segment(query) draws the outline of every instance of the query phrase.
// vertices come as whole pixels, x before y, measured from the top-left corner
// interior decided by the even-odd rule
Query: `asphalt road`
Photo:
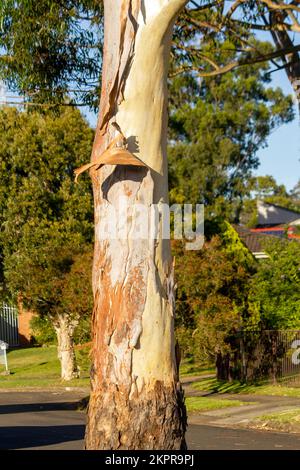
[[[83,395],[78,392],[64,392],[60,393],[46,392],[5,392],[0,394],[0,449],[18,449],[79,450],[83,448],[83,442],[85,419],[85,413],[76,410],[76,403]],[[300,450],[300,436],[291,434],[256,431],[257,430],[232,429],[208,425],[190,425],[187,434],[188,447],[192,450]]]

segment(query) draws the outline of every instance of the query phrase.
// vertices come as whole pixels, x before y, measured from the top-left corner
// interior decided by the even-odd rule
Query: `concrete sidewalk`
[[[189,422],[192,424],[207,424],[215,426],[228,427],[245,426],[256,418],[268,414],[278,413],[279,412],[289,410],[298,410],[300,414],[300,399],[294,399],[287,397],[260,396],[256,395],[243,395],[233,396],[228,394],[226,395],[218,396],[218,398],[251,402],[256,403],[252,405],[244,405],[232,407],[189,414]]]
[[[300,410],[300,398],[280,396],[276,396],[252,394],[248,394],[210,393],[206,391],[198,391],[193,388],[192,384],[202,379],[211,377],[211,375],[205,376],[185,377],[182,381],[186,397],[208,397],[230,400],[236,400],[254,403],[251,405],[243,405],[208,411],[189,413],[189,422],[192,424],[198,424],[227,427],[245,426],[254,419],[262,415],[271,414],[287,410]]]

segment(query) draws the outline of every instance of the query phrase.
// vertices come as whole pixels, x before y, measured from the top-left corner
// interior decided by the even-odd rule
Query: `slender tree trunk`
[[[68,381],[74,378],[78,377],[78,373],[75,354],[74,348],[73,339],[74,330],[76,326],[76,322],[70,320],[67,316],[59,315],[55,322],[54,327],[56,332],[58,344],[58,357],[60,361],[61,365],[61,376],[62,380]]]
[[[185,410],[175,357],[174,324],[173,266],[169,240],[163,240],[162,233],[163,213],[159,221],[157,239],[133,239],[130,235],[138,226],[136,213],[129,219],[129,238],[103,240],[100,228],[111,223],[110,208],[114,208],[120,218],[119,202],[122,197],[131,208],[138,203],[150,207],[154,204],[168,203],[167,161],[166,156],[167,122],[167,73],[173,23],[185,0],[105,0],[105,32],[102,89],[99,120],[91,160],[96,161],[121,131],[125,137],[128,150],[147,166],[107,165],[91,171],[93,183],[95,211],[95,246],[93,276],[94,299],[92,388],[88,413],[86,449],[185,449],[184,433],[186,425]]]
[[[288,79],[295,92],[299,111],[300,109],[300,56],[298,51],[288,54],[281,58]],[[288,31],[282,30],[271,29],[271,35],[273,39],[275,46],[278,50],[293,48],[293,42]],[[276,11],[270,10],[270,16],[269,21],[271,25],[283,24],[287,18],[288,14],[287,11]]]
[[[229,353],[223,354],[220,352],[217,353],[216,362],[217,380],[230,382],[231,380],[230,367],[230,357]]]

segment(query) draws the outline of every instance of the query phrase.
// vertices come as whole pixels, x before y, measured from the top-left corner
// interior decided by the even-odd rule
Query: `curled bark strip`
[[[97,166],[99,169],[103,165],[129,165],[134,166],[145,167],[145,164],[126,149],[122,148],[114,147],[116,148],[108,148],[101,156],[90,163],[88,163],[74,170],[75,175],[75,182],[77,183],[79,175],[93,167]]]

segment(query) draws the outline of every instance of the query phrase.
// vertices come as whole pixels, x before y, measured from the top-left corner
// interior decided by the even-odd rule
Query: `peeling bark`
[[[182,396],[179,392],[177,397],[172,388],[168,389],[161,382],[156,382],[155,386],[146,393],[138,394],[135,400],[131,400],[116,387],[109,386],[107,390],[103,389],[98,394],[94,393],[90,399],[89,409],[96,410],[93,414],[89,413],[89,426],[96,430],[87,436],[88,449],[105,450],[109,449],[118,450],[135,450],[139,449],[146,450],[160,449],[169,450],[177,449],[182,450],[186,449],[183,434],[182,422],[186,420],[186,416],[179,413],[183,409]]]
[[[116,137],[119,129],[125,137],[128,150],[147,166],[137,167],[126,165],[105,165],[100,169],[92,168],[95,215],[95,245],[93,275],[94,307],[93,320],[93,349],[92,386],[86,434],[86,449],[185,449],[186,415],[175,356],[174,323],[173,267],[169,241],[162,238],[163,212],[159,220],[157,241],[146,238],[134,239],[131,235],[138,225],[138,216],[134,212],[129,222],[129,235],[127,239],[102,240],[100,227],[110,223],[110,206],[114,207],[120,219],[122,215],[119,205],[120,198],[125,199],[129,207],[142,203],[150,208],[153,204],[168,203],[167,161],[166,156],[167,122],[167,75],[173,23],[180,9],[186,2],[182,0],[117,0],[113,2],[105,0],[105,30],[102,92],[98,125],[92,155],[92,162],[98,159]]]
[[[56,332],[58,344],[58,358],[61,364],[61,379],[67,381],[71,380],[78,377],[78,372],[73,341],[73,336],[75,328],[78,322],[70,319],[69,320],[68,316],[59,315],[54,323],[54,327]]]

